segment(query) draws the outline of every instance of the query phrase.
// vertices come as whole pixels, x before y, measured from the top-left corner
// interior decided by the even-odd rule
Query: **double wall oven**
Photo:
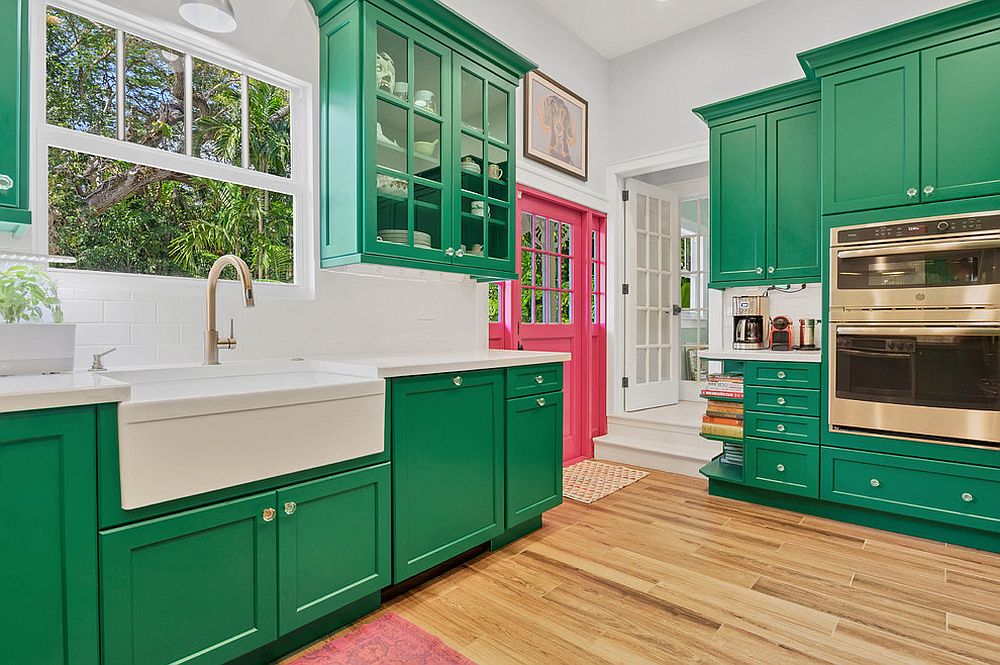
[[[835,228],[831,231],[830,354],[830,425],[834,430],[956,444],[1000,447],[1000,212]]]

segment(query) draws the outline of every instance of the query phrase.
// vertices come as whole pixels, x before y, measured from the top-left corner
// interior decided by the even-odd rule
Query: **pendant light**
[[[231,0],[181,0],[179,12],[183,19],[199,29],[215,33],[230,33],[236,30],[237,24]]]

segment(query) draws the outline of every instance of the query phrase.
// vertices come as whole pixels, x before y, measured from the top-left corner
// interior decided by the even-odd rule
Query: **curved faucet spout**
[[[237,345],[232,330],[229,338],[220,341],[217,327],[217,296],[218,282],[225,267],[230,265],[235,268],[242,286],[244,305],[248,308],[255,306],[252,275],[248,266],[241,258],[231,254],[227,254],[216,260],[209,273],[207,283],[206,321],[207,325],[204,365],[219,365],[219,347],[231,349]]]

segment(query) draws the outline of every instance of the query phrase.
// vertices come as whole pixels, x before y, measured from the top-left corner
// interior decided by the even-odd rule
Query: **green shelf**
[[[744,444],[744,439],[738,439],[719,435],[715,435],[700,433],[699,436],[704,439],[721,442],[723,443],[740,444],[740,445]]]
[[[740,403],[744,403],[744,398],[717,397],[711,396],[703,396],[702,399],[713,401],[729,402]]]
[[[744,468],[741,466],[737,466],[722,462],[719,457],[717,457],[700,469],[700,473],[710,479],[742,484],[744,481]]]

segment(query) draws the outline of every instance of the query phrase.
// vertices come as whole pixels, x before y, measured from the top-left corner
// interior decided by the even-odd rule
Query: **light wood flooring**
[[[712,663],[1000,663],[1000,556],[710,496],[704,480],[655,472],[651,476],[590,506],[569,501],[546,515],[544,528],[500,551],[483,555],[382,606],[422,627],[479,664]]]

